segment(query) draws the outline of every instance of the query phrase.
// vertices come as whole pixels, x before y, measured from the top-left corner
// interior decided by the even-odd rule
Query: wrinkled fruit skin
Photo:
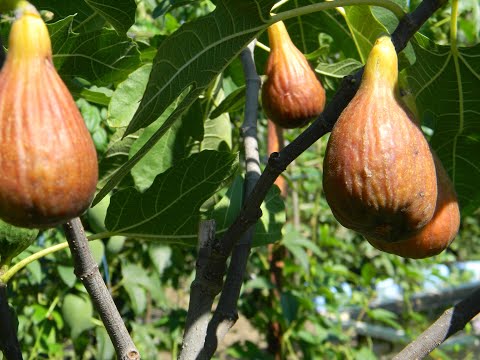
[[[326,198],[336,219],[344,226],[372,238],[381,239],[386,242],[395,242],[406,238],[420,229],[430,221],[435,210],[437,195],[437,185],[434,162],[429,146],[420,129],[409,116],[397,100],[397,80],[398,76],[397,55],[389,37],[381,37],[375,44],[368,58],[360,88],[353,99],[342,113],[333,129],[328,142],[324,164],[323,185]]]
[[[9,49],[6,62],[0,73],[0,218],[14,225],[24,227],[50,227],[67,221],[79,215],[88,208],[94,194],[98,175],[96,151],[88,131],[72,97],[53,66],[50,40],[47,28],[33,6],[29,5],[22,9],[12,27],[9,40]]]
[[[284,128],[297,128],[305,125],[308,121],[317,116],[323,111],[325,104],[325,90],[313,71],[305,57],[295,46],[289,36],[284,23],[280,21],[270,26],[268,32],[271,51],[267,62],[266,71],[267,79],[262,88],[262,102],[265,113],[271,121]]]
[[[460,224],[460,214],[459,207],[454,187],[449,178],[447,173],[438,157],[434,154],[435,165],[437,174],[437,183],[438,193],[436,209],[431,221],[417,233],[403,241],[392,243],[386,242],[379,239],[366,238],[375,247],[380,250],[408,258],[419,259],[437,255],[449,246],[458,232]]]

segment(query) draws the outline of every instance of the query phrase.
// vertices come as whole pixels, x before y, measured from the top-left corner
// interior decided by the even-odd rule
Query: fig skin
[[[98,174],[97,156],[93,142],[77,107],[70,93],[56,71],[52,62],[51,44],[47,27],[34,7],[26,2],[22,2],[17,12],[17,17],[12,26],[9,39],[9,49],[6,61],[0,73],[0,218],[13,225],[24,227],[50,227],[67,221],[79,215],[88,208],[95,192]]]
[[[302,52],[298,50],[291,40],[283,22],[279,21],[268,28],[269,41],[271,49],[266,68],[267,79],[262,88],[262,104],[267,117],[276,124],[284,128],[296,128],[304,126],[307,122],[321,113],[324,109],[326,98],[324,89]]]
[[[405,110],[399,101],[397,85],[398,75],[397,55],[390,38],[385,36],[377,40],[368,58],[359,90],[340,116],[332,131],[328,143],[324,163],[323,185],[326,198],[336,219],[344,226],[369,237],[391,242],[402,240],[419,230],[431,220],[435,210],[437,195],[437,185],[434,162],[429,146],[419,127]]]
[[[380,239],[367,238],[371,245],[382,251],[398,255],[406,258],[421,259],[439,254],[451,244],[458,232],[460,224],[460,212],[457,198],[454,187],[448,176],[446,171],[438,157],[433,153],[436,168],[438,195],[437,198],[436,210],[430,222],[426,225],[417,233],[402,241],[393,243],[387,242]]]

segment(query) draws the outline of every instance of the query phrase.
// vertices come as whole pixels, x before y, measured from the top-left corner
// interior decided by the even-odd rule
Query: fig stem
[[[17,328],[14,321],[15,313],[11,311],[8,302],[7,284],[3,282],[0,282],[0,351],[2,351],[5,358],[9,360],[21,360],[23,359],[20,346],[17,335]]]
[[[448,338],[464,328],[468,322],[474,318],[480,311],[480,287],[457,304],[447,310],[428,328],[392,359],[397,360],[423,359]]]
[[[393,1],[387,0],[335,0],[337,1],[332,1],[317,3],[282,12],[271,17],[269,24],[279,21],[308,14],[314,12],[322,11],[342,7],[360,5],[378,6],[386,9],[392,12],[398,19],[402,19],[405,15],[403,8]]]
[[[238,319],[238,312],[237,305],[252,245],[255,229],[252,227],[243,234],[233,249],[230,262],[218,304],[208,326],[204,348],[200,355],[200,359],[210,359],[214,354],[219,344]],[[255,39],[240,53],[240,58],[246,83],[246,97],[244,122],[241,127],[241,132],[243,139],[243,145],[245,153],[245,163],[244,202],[253,189],[261,175],[259,150],[257,134],[258,103],[261,81],[256,69],[254,58],[254,51],[256,44]],[[215,268],[206,266],[206,272],[215,272]]]
[[[196,266],[196,275],[190,286],[190,298],[181,350],[178,359],[182,360],[197,359],[199,354],[203,348],[212,306],[216,295],[220,292],[222,285],[225,271],[219,273],[205,281],[205,265],[212,253],[212,249],[216,246],[216,241],[215,237],[216,225],[214,220],[208,220],[200,223],[198,235],[198,246]]]
[[[83,226],[79,218],[75,218],[63,225],[66,238],[71,251],[74,267],[74,272],[77,277],[84,285],[91,299],[103,322],[116,351],[118,359],[132,360],[140,359],[140,355],[130,336],[111,296],[99,271],[98,266],[93,257],[88,244],[88,240],[85,234]]]

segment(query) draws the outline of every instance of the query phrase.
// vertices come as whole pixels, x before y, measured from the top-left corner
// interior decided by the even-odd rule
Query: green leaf
[[[281,293],[280,301],[282,309],[283,315],[287,321],[287,323],[291,323],[291,322],[296,320],[297,318],[298,313],[299,309],[299,303],[296,296],[291,292],[285,292]]]
[[[93,309],[92,304],[89,298],[72,294],[67,294],[64,299],[62,307],[62,311],[63,317],[65,321],[68,325],[71,331],[71,337],[75,338],[79,335],[84,331],[89,329],[93,327],[93,323],[91,321],[93,314]]]
[[[222,89],[218,89],[220,90],[214,94],[206,101],[205,108],[206,120],[205,118],[203,139],[200,145],[200,150],[207,150],[230,151],[232,144],[232,135],[230,117],[228,113],[224,113],[219,115],[215,114],[208,115],[213,107],[218,105],[225,97]]]
[[[180,160],[188,156],[188,151],[187,144],[191,130],[196,127],[191,120],[201,122],[202,119],[191,118],[189,119],[182,119],[174,124],[168,129],[163,137],[153,146],[145,157],[144,157],[132,168],[131,173],[137,187],[142,191],[150,187],[157,175],[165,171]],[[139,151],[140,151],[149,140],[164,124],[165,120],[178,104],[175,100],[158,121],[146,128],[139,137],[132,145],[129,152],[129,157],[132,158]]]
[[[37,229],[29,229],[16,227],[0,220],[0,267],[9,264],[13,258],[22,252],[34,242],[39,232]]]
[[[342,78],[353,73],[359,69],[363,66],[360,62],[354,59],[347,59],[334,63],[319,63],[316,68],[315,71],[323,75],[336,78]]]
[[[402,327],[397,321],[397,315],[393,312],[384,309],[378,308],[376,309],[367,309],[367,315],[372,319],[384,323],[397,329],[401,329]]]
[[[72,32],[72,26],[75,19],[75,15],[70,15],[56,22],[47,24],[47,27],[50,35],[52,47],[53,58],[54,64],[57,69],[61,67],[67,58],[63,56],[56,56],[56,54],[69,54],[75,44],[76,39],[79,35]]]
[[[253,246],[261,246],[279,241],[282,237],[282,228],[286,221],[285,206],[284,201],[277,186],[273,186],[269,191],[261,207],[262,212],[262,216],[255,226],[255,235],[253,243]]]
[[[97,327],[95,335],[97,345],[97,350],[96,357],[99,359],[113,359],[115,355],[115,351],[114,347],[106,330],[104,327]]]
[[[191,86],[191,90],[181,106],[184,110],[200,95],[223,69],[240,53],[241,49],[266,27],[265,19],[269,19],[269,12],[275,1],[271,0],[259,2],[255,0],[245,0],[240,2],[236,0],[224,0],[218,2],[214,11],[206,16],[185,24],[171,36],[164,40],[159,46],[148,85],[140,106],[127,129],[126,134],[132,133],[139,129],[147,126],[158,118],[165,110],[187,87]],[[189,44],[185,47],[179,52],[179,44]],[[190,74],[196,74],[195,79]]]
[[[30,2],[40,10],[48,10],[55,14],[55,19],[60,18],[65,18],[75,14],[74,21],[72,25],[74,32],[87,32],[99,30],[105,23],[105,19],[97,13],[83,0],[72,1],[58,0],[33,0]]]
[[[183,160],[176,165],[157,177],[151,187],[142,194],[131,187],[117,192],[112,196],[105,223],[107,228],[111,231],[134,237],[192,244],[197,239],[198,223],[200,216],[200,208],[203,203],[220,189],[223,184],[235,173],[237,166],[237,156],[230,153],[211,151],[204,151]]]
[[[105,247],[102,241],[100,240],[97,240],[93,241],[89,241],[89,248],[95,262],[99,265],[101,264],[105,251]]]
[[[369,6],[349,6],[344,8],[346,21],[351,32],[361,59],[362,63],[365,63],[376,39],[382,35],[388,34],[388,30],[374,17]]]
[[[133,72],[122,82],[117,86],[112,96],[108,109],[108,124],[112,127],[126,127],[133,116],[139,105],[142,95],[145,90],[152,67],[151,63],[142,66]]]
[[[150,283],[146,270],[140,266],[135,264],[124,264],[122,268],[123,286],[127,292],[129,296],[133,310],[134,310],[135,314],[141,314],[145,310],[147,301],[146,293],[146,289],[149,287]]]
[[[74,273],[74,268],[71,266],[66,266],[59,265],[57,268],[58,273],[63,282],[70,288],[72,288],[75,284],[77,279],[75,274]]]
[[[244,107],[245,103],[245,86],[241,86],[228,95],[212,112],[210,116],[212,118],[217,117],[224,113],[228,112],[232,112],[240,110]]]
[[[69,52],[60,52],[54,54],[54,59],[62,64],[59,71],[65,79],[79,77],[97,85],[107,85],[113,83],[122,81],[127,77],[129,73],[136,69],[140,63],[140,53],[136,43],[125,35],[119,35],[114,30],[106,29],[96,31],[74,37],[72,36],[67,40],[73,42],[68,47]]]
[[[353,39],[345,23],[345,19],[335,10],[326,10],[328,11],[314,12],[298,17],[293,18],[285,21],[290,37],[297,47],[304,53],[311,53],[316,51],[324,44],[319,43],[319,34],[328,34],[332,39],[330,46],[332,53],[340,51],[344,52],[347,57],[356,57],[357,55],[355,51]],[[297,0],[295,1],[289,1],[278,9],[283,11],[318,3],[316,0]]]
[[[113,26],[118,33],[126,33],[129,28],[134,24],[135,20],[136,4],[134,0],[84,0],[87,4],[95,10],[97,14],[101,15],[104,18]]]
[[[268,193],[264,202],[261,207],[263,215],[257,223],[255,229],[255,233],[253,241],[253,246],[260,246],[272,243],[278,241],[282,238],[282,228],[286,221],[285,208],[284,202],[280,195],[278,187],[274,186]],[[210,217],[216,220],[216,233],[220,234],[224,233],[237,217],[242,207],[243,199],[243,193],[244,181],[241,176],[237,176],[234,180],[223,198],[215,206],[210,215]]]
[[[218,203],[216,204],[209,217],[216,221],[216,234],[223,234],[233,222],[238,215],[242,207],[243,201],[243,192],[244,182],[242,176],[236,176],[226,193]]]
[[[97,184],[97,188],[101,188],[115,172],[120,165],[127,161],[131,145],[138,139],[139,134],[133,134],[123,138],[124,128],[116,131],[111,138],[107,149],[102,160],[100,161],[99,168],[99,180]],[[127,178],[123,181],[129,184],[131,179]]]
[[[459,200],[463,216],[470,214],[480,206],[480,169],[478,165],[480,160],[480,124],[478,120],[480,112],[480,101],[478,101],[478,89],[480,89],[480,43],[473,47],[457,49],[458,57],[451,51],[450,46],[438,46],[418,33],[415,37],[414,47],[417,58],[416,64],[407,70],[408,81],[415,94],[418,111],[424,123],[433,129],[434,133],[431,139],[431,145],[436,151],[454,184]]]
[[[172,251],[171,247],[167,246],[159,245],[150,246],[148,251],[150,259],[156,270],[159,275],[161,276],[166,268],[171,264]]]

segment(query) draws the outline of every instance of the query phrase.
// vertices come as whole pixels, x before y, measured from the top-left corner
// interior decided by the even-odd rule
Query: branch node
[[[279,152],[274,152],[272,153],[271,153],[269,158],[268,161],[268,165],[272,171],[273,172],[280,174],[284,171],[286,170],[286,165],[288,165],[281,161],[281,156]]]
[[[81,274],[80,274],[75,271],[75,275],[82,281],[94,275],[98,270],[99,269],[97,264],[96,264],[89,269]]]

